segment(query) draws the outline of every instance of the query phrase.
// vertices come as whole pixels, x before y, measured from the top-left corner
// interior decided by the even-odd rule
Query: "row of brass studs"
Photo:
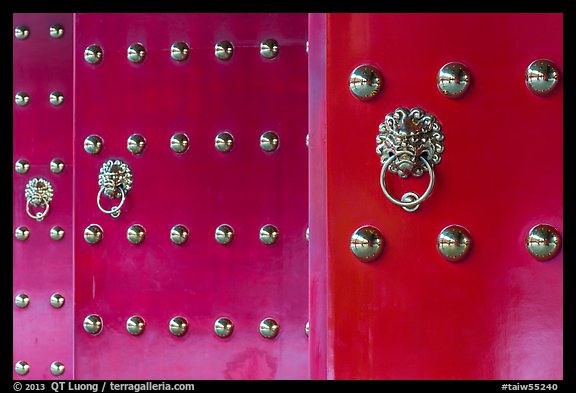
[[[451,99],[455,99],[463,97],[471,88],[473,80],[472,74],[470,70],[466,65],[456,62],[451,62],[444,65],[438,72],[436,77],[437,87],[440,93]],[[559,86],[560,80],[560,70],[553,62],[547,59],[538,59],[529,64],[525,72],[525,84],[529,91],[538,96],[548,96]],[[362,101],[370,100],[375,98],[381,93],[384,81],[382,73],[379,69],[371,65],[365,65],[357,66],[352,72],[349,77],[349,90],[355,97]]]
[[[552,226],[545,224],[539,224],[530,229],[525,239],[525,243],[527,250],[531,256],[540,261],[545,261],[553,258],[560,252],[562,240],[559,232]],[[442,230],[437,238],[437,250],[445,259],[451,262],[458,262],[462,260],[469,254],[472,243],[472,238],[469,231],[464,227],[457,225],[450,225]],[[352,236],[350,242],[350,248],[353,254],[363,262],[372,262],[381,256],[385,242],[382,233],[376,228],[372,226],[362,226],[355,231]]]
[[[27,106],[30,101],[30,97],[28,93],[22,91],[16,93],[14,101],[19,106]],[[58,91],[52,91],[49,96],[49,101],[52,105],[57,106],[61,105],[64,100],[64,94]]]
[[[14,33],[15,37],[22,40],[28,38],[30,34],[30,30],[28,26],[20,25],[15,28]],[[64,29],[62,25],[58,24],[54,24],[50,26],[49,33],[50,37],[57,39],[62,37],[64,33]]]
[[[15,366],[15,372],[20,375],[23,376],[29,373],[30,369],[30,366],[28,362],[19,359]],[[50,372],[55,376],[60,376],[65,372],[65,367],[63,363],[59,361],[53,361],[50,366]]]
[[[260,137],[260,146],[263,151],[270,153],[276,151],[279,146],[279,137],[274,131],[266,131]],[[186,133],[175,133],[170,140],[170,147],[175,153],[182,154],[188,152],[190,141]],[[220,133],[215,137],[214,146],[218,151],[225,153],[231,151],[234,145],[234,138],[230,132],[225,131]],[[104,142],[102,137],[93,134],[87,137],[84,142],[84,148],[87,153],[95,155],[99,154],[102,150],[104,146]],[[129,152],[133,154],[142,154],[146,145],[146,140],[141,134],[133,134],[127,140],[126,147]]]
[[[268,223],[262,227],[259,232],[259,238],[262,243],[266,245],[271,245],[277,242],[279,235],[279,231],[277,227]],[[96,244],[103,240],[104,234],[103,228],[96,224],[90,224],[84,231],[84,237],[85,241],[91,244]],[[216,228],[214,237],[217,242],[224,245],[230,243],[233,239],[235,234],[233,229],[230,225],[222,224]],[[145,240],[146,236],[146,230],[141,224],[134,224],[129,227],[126,234],[126,238],[130,243],[139,244]],[[189,237],[189,229],[183,225],[175,225],[170,231],[170,240],[175,244],[180,245],[185,244]],[[306,232],[306,238],[308,239],[308,232]]]
[[[232,227],[226,224],[219,225],[215,232],[215,240],[221,244],[227,244],[231,242],[234,236],[234,231]],[[170,238],[173,243],[180,245],[185,243],[189,237],[189,231],[187,227],[183,225],[175,225],[170,232]],[[267,244],[272,244],[276,242],[279,235],[278,229],[272,225],[266,225],[261,228],[259,236],[262,243]],[[87,242],[92,244],[97,243],[103,239],[103,232],[101,227],[93,223],[85,229],[84,237]],[[132,243],[137,244],[142,242],[145,237],[145,229],[140,225],[137,224],[130,227],[127,232],[127,239]],[[23,241],[28,239],[30,235],[30,230],[24,226],[18,226],[15,231],[15,236],[17,240]],[[56,241],[61,240],[64,236],[65,232],[63,228],[59,226],[55,226],[50,229],[50,238]],[[309,239],[309,229],[307,228],[305,233],[305,237],[308,242]]]
[[[30,303],[30,297],[25,293],[20,293],[16,295],[14,302],[17,307],[23,309],[28,307]],[[51,306],[57,309],[62,308],[65,302],[65,298],[59,293],[53,293],[50,297],[49,301]]]
[[[51,173],[57,174],[61,173],[64,169],[65,165],[63,161],[59,159],[52,159],[49,165]],[[30,164],[27,160],[23,159],[18,159],[15,164],[15,171],[20,174],[24,174],[28,172],[30,168]]]
[[[23,241],[28,239],[30,235],[30,231],[27,227],[23,226],[18,226],[15,231],[15,236],[17,240]],[[51,239],[57,241],[61,240],[64,236],[65,232],[63,228],[59,226],[55,226],[50,229],[49,235]]]
[[[172,44],[170,48],[170,55],[173,60],[180,62],[186,61],[190,55],[190,46],[185,42],[180,41]],[[279,54],[279,46],[277,41],[273,39],[266,39],[260,43],[260,53],[263,58],[270,60],[276,58]],[[232,58],[234,51],[234,45],[229,41],[221,41],[214,45],[214,54],[216,58],[223,61],[227,61]],[[133,63],[140,63],[145,60],[147,53],[143,43],[134,43],[127,48],[127,59]],[[101,47],[96,44],[91,44],[84,50],[84,58],[87,63],[92,64],[98,64],[104,60],[104,53]]]
[[[259,332],[264,338],[271,339],[276,337],[280,331],[280,327],[276,320],[272,318],[266,318],[259,323]],[[232,321],[228,318],[224,317],[220,317],[215,322],[213,328],[215,334],[219,337],[226,338],[232,335],[235,327]],[[146,322],[142,316],[138,315],[133,315],[126,320],[126,329],[129,334],[136,336],[143,334],[146,328]],[[102,331],[104,326],[102,318],[96,314],[91,314],[84,319],[83,326],[85,331],[92,335],[99,335]],[[168,325],[169,332],[175,336],[179,337],[183,336],[188,332],[189,324],[187,319],[181,316],[176,316],[171,319]],[[309,323],[307,322],[305,326],[305,335],[309,336]]]
[[[223,338],[229,337],[234,332],[234,325],[229,318],[221,317],[216,320],[214,324],[214,331],[217,336]],[[279,333],[280,327],[274,319],[267,318],[260,322],[259,331],[264,338],[271,339],[275,338]],[[185,317],[178,316],[171,319],[169,323],[169,330],[172,335],[179,337],[183,336],[187,333],[189,324]],[[92,335],[97,335],[101,333],[103,328],[103,320],[97,315],[93,314],[86,317],[84,321],[83,326],[86,332]],[[142,334],[145,330],[146,324],[142,317],[137,315],[129,318],[126,323],[126,330],[132,335],[137,336]],[[15,372],[22,376],[28,374],[30,370],[30,366],[28,362],[19,359],[15,366]],[[65,371],[65,367],[63,363],[59,361],[54,361],[50,366],[50,370],[53,375],[58,376],[62,375]],[[305,329],[305,335],[309,337],[309,322],[306,322]]]

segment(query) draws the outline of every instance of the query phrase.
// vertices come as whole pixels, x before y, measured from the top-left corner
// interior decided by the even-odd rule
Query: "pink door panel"
[[[13,242],[13,294],[15,301],[13,308],[13,362],[24,375],[13,372],[14,379],[56,379],[51,372],[51,364],[58,361],[64,368],[62,378],[74,378],[73,343],[74,294],[73,289],[73,232],[72,221],[73,179],[74,170],[72,149],[73,77],[72,53],[73,47],[73,18],[71,14],[13,14],[14,30],[20,26],[21,38],[13,37],[13,84],[14,96],[24,92],[28,97],[28,103],[20,106],[14,101],[13,120],[13,159],[16,169],[13,173],[13,223],[15,234]],[[40,178],[51,183],[54,196],[49,205],[49,210],[43,220],[39,221],[26,214],[25,188],[29,181]],[[53,307],[50,301],[52,294],[59,294],[65,303],[59,308]],[[58,105],[51,104],[50,97],[53,92],[60,92],[64,100]],[[55,159],[64,164],[62,172],[54,173],[49,165]],[[55,233],[64,235],[58,240],[51,239],[51,231],[55,227],[61,228]],[[27,306],[20,308],[16,299],[27,297]],[[31,206],[31,214],[42,212],[44,208]],[[51,36],[51,27],[63,34],[56,38]]]
[[[76,16],[76,97],[75,151],[76,163],[75,215],[76,311],[75,340],[76,374],[79,379],[112,378],[116,379],[161,378],[186,379],[300,379],[308,377],[308,342],[304,327],[308,319],[308,250],[305,232],[308,225],[307,188],[307,57],[305,48],[307,19],[306,14],[82,14]],[[125,161],[131,168],[134,180],[118,219],[101,212],[97,206],[99,168],[109,159]],[[100,335],[92,336],[84,331],[82,321],[90,314],[100,315],[104,326]],[[260,146],[260,136],[268,130],[277,133],[280,146],[273,152],[265,152]],[[214,333],[214,322],[224,316],[234,323],[233,335],[223,339]],[[97,156],[86,153],[82,142],[93,133],[103,138],[103,149]],[[232,58],[225,62],[214,56],[214,44],[226,39],[234,46]],[[126,320],[135,314],[143,318],[146,325],[143,335],[133,336],[126,331]],[[259,332],[260,321],[272,317],[281,328],[275,338],[264,338]],[[215,136],[226,130],[235,140],[230,152],[219,152],[214,146]],[[276,225],[279,235],[275,244],[265,245],[259,239],[260,228],[268,224]],[[223,223],[233,227],[234,239],[225,246],[215,241],[215,229]],[[278,41],[279,55],[269,60],[260,55],[260,43],[268,38]],[[103,241],[89,245],[83,238],[84,229],[94,223],[103,229]],[[177,337],[169,332],[169,321],[177,315],[188,320],[187,334]],[[170,239],[171,227],[181,224],[189,229],[188,242],[176,246]],[[180,155],[171,150],[171,137],[178,132],[188,135],[188,150]],[[145,137],[146,147],[140,155],[127,151],[127,140],[133,133]],[[95,43],[103,52],[102,62],[93,65],[83,60],[84,49]],[[136,246],[127,240],[127,229],[136,223],[145,228],[146,238]],[[136,64],[127,59],[127,47],[138,42],[145,48],[145,60]],[[170,48],[174,42],[185,42],[190,48],[186,61],[172,60]],[[119,203],[102,196],[102,204],[106,210]]]

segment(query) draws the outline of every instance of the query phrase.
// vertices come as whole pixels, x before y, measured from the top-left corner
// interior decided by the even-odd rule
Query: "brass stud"
[[[270,245],[274,244],[278,240],[279,234],[278,228],[273,225],[268,224],[268,225],[263,226],[260,230],[260,232],[259,236],[260,240],[263,244]]]
[[[189,230],[186,226],[182,225],[177,225],[173,227],[172,228],[170,234],[170,238],[172,242],[178,245],[180,245],[185,244],[189,237]]]
[[[525,73],[525,83],[530,92],[539,96],[546,96],[552,93],[559,86],[561,77],[559,68],[552,61],[545,59],[540,59],[532,62],[528,67]]]
[[[51,306],[58,309],[62,307],[64,307],[63,306],[65,302],[65,298],[59,293],[53,293],[50,298],[50,302]]]
[[[305,333],[308,338],[309,335],[309,331],[310,333],[309,326],[309,321],[307,321],[305,327]]]
[[[279,48],[278,43],[276,40],[272,39],[268,39],[263,41],[262,40],[260,47],[260,53],[264,58],[269,59],[273,59],[277,57],[279,53]]]
[[[102,229],[99,225],[95,224],[90,224],[84,231],[84,237],[85,241],[91,244],[95,244],[100,242],[103,238],[104,234]]]
[[[103,52],[101,48],[97,45],[96,44],[92,44],[85,49],[84,53],[84,57],[85,61],[91,64],[96,64],[100,63],[103,59]]]
[[[55,226],[51,228],[50,233],[50,238],[56,241],[57,241],[61,240],[64,236],[65,233],[63,229],[59,226]]]
[[[25,92],[17,92],[15,96],[15,103],[19,106],[27,106],[30,100],[30,96]]]
[[[234,325],[230,319],[223,317],[216,319],[214,326],[214,331],[217,336],[224,338],[228,337],[233,333],[234,327]]]
[[[190,49],[187,43],[183,42],[175,42],[171,47],[170,52],[172,60],[173,59],[180,62],[185,60],[189,58]]]
[[[381,232],[376,228],[372,226],[362,226],[355,231],[352,236],[350,242],[350,248],[352,252],[357,258],[366,263],[375,261],[377,259],[381,256],[384,248],[385,241]]]
[[[95,155],[100,153],[103,147],[103,141],[101,137],[97,135],[90,135],[85,139],[84,144],[84,148],[87,153]]]
[[[15,298],[15,305],[19,308],[27,308],[30,303],[30,299],[28,295],[24,293],[19,293],[21,294],[17,294]]]
[[[28,374],[30,368],[29,364],[25,361],[20,360],[20,361],[17,362],[15,366],[15,372],[18,374],[23,376],[24,375]]]
[[[277,150],[279,146],[279,138],[277,134],[276,133],[271,131],[266,131],[268,132],[263,133],[260,138],[260,147],[266,152],[273,152]]]
[[[144,331],[146,325],[144,319],[141,317],[136,315],[129,318],[128,319],[126,323],[126,330],[132,335],[136,336],[141,335]]]
[[[441,231],[437,238],[437,248],[441,255],[447,260],[451,262],[458,262],[464,259],[468,254],[472,245],[472,239],[469,231],[464,227],[457,225],[450,225]]]
[[[179,337],[184,335],[187,333],[189,325],[187,320],[184,317],[178,316],[171,319],[169,325],[169,329],[172,334]]]
[[[91,314],[86,317],[83,323],[84,330],[88,333],[95,336],[96,335],[100,334],[103,328],[103,322],[101,317],[95,314]]]
[[[234,231],[232,227],[226,224],[222,224],[216,228],[215,235],[215,240],[219,243],[224,245],[229,243],[233,240],[234,236]]]
[[[52,173],[57,174],[61,173],[64,169],[65,165],[63,161],[59,159],[52,159],[50,163],[50,169]]]
[[[188,150],[189,146],[189,140],[188,136],[184,133],[176,133],[171,137],[170,144],[171,149],[175,152],[181,154],[185,153]]]
[[[145,138],[141,135],[137,134],[132,134],[127,140],[127,150],[133,154],[141,154],[145,148],[146,144]]]
[[[271,339],[277,336],[281,327],[278,324],[275,319],[269,318],[265,318],[260,324],[259,331],[260,329],[260,334],[264,337],[268,339]]]
[[[51,363],[50,368],[51,373],[55,376],[60,376],[64,373],[65,369],[65,367],[63,363],[58,361],[53,361],[55,362]]]
[[[64,100],[64,98],[63,93],[62,93],[58,91],[54,91],[50,93],[50,95],[49,100],[52,105],[57,106],[62,104]]]
[[[62,25],[58,24],[53,24],[55,25],[50,26],[50,36],[53,38],[57,39],[62,37],[64,33],[64,29]]]
[[[232,43],[228,41],[221,41],[215,45],[215,49],[214,53],[216,57],[220,60],[225,61],[230,60],[233,54],[234,49]]]
[[[138,224],[133,224],[135,225],[130,226],[127,231],[127,240],[133,244],[139,244],[145,240],[146,232],[145,228],[142,226]]]
[[[17,240],[19,240],[23,241],[29,238],[30,232],[28,228],[24,226],[20,226],[16,228],[15,232],[15,236]]]
[[[19,25],[21,26],[17,26],[14,31],[15,37],[18,39],[25,39],[29,36],[30,32],[29,28],[28,27],[24,25]]]
[[[362,65],[355,68],[351,73],[349,77],[349,90],[356,98],[362,101],[366,101],[374,99],[381,93],[383,86],[383,75],[379,69],[371,65]]]
[[[309,240],[309,228],[310,227],[306,228],[305,237],[308,242]]]
[[[135,43],[130,46],[127,50],[127,56],[128,60],[134,63],[139,63],[143,61],[145,59],[146,55],[146,51],[144,47],[141,43]]]
[[[461,63],[455,62],[451,62],[444,65],[439,71],[437,75],[437,86],[440,92],[449,98],[456,99],[462,97],[469,91],[472,84],[472,74],[468,67]]]
[[[225,131],[218,134],[215,139],[214,145],[217,150],[221,152],[229,152],[233,147],[234,143],[234,139],[232,135],[228,132]]]
[[[557,229],[550,225],[544,224],[539,224],[530,229],[526,238],[526,246],[529,253],[538,261],[546,261],[555,257],[560,251],[562,244],[562,240],[561,235]]]
[[[27,173],[30,168],[30,165],[28,161],[23,159],[19,159],[21,160],[16,161],[15,166],[15,171],[20,174],[24,174]]]

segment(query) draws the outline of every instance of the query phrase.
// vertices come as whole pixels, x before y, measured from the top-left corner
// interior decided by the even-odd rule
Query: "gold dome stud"
[[[443,229],[437,237],[437,248],[440,254],[447,260],[451,262],[458,262],[464,259],[469,254],[472,244],[472,239],[469,231],[465,228],[459,225],[450,225]]]
[[[529,254],[539,261],[546,261],[555,257],[560,251],[562,244],[562,237],[558,230],[552,226],[547,224],[539,224],[530,229],[526,238],[526,246]]]
[[[361,261],[367,263],[375,261],[382,255],[385,242],[382,233],[377,228],[367,225],[359,228],[354,232],[350,240],[350,248],[353,254]]]
[[[269,339],[275,338],[279,333],[280,327],[277,322],[277,321],[271,318],[265,318],[260,324],[259,330],[261,335],[266,338]]]
[[[234,328],[234,324],[232,322],[229,318],[221,317],[216,320],[214,326],[214,331],[217,336],[224,338],[229,337],[233,332]]]

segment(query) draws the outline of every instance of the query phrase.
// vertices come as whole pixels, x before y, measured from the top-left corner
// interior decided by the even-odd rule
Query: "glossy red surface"
[[[562,289],[563,253],[548,262],[538,262],[525,251],[524,238],[535,224],[548,223],[563,232],[562,189],[562,85],[553,95],[543,98],[530,93],[524,83],[524,70],[534,59],[549,58],[563,70],[562,14],[327,14],[325,71],[319,67],[325,53],[310,48],[311,82],[326,75],[325,97],[316,97],[310,106],[311,114],[326,107],[326,120],[311,120],[310,181],[315,187],[325,187],[325,201],[312,199],[311,246],[312,316],[319,309],[327,328],[323,333],[312,329],[311,348],[328,348],[317,356],[312,355],[311,376],[344,379],[560,379],[563,375]],[[433,192],[416,213],[408,213],[387,200],[379,186],[380,161],[375,151],[378,126],[386,114],[401,106],[422,108],[438,117],[445,134],[445,153],[436,169],[437,179]],[[464,62],[473,72],[474,86],[464,98],[455,101],[442,96],[436,87],[435,78],[440,67],[452,61]],[[474,244],[468,259],[456,264],[445,261],[436,250],[436,236],[445,226],[458,223],[470,231]],[[360,102],[348,90],[348,76],[356,66],[366,63],[379,67],[384,75],[383,94],[372,102]],[[371,264],[360,263],[349,250],[350,235],[362,225],[374,225],[383,233],[386,243],[382,258]],[[403,180],[396,176],[387,176],[395,196],[407,191],[423,192],[429,179]],[[327,288],[326,304],[315,305],[314,298],[324,284]],[[310,24],[310,36],[313,40],[324,26],[319,22]],[[316,235],[316,229],[326,226],[327,239]],[[326,252],[325,274],[318,259]]]
[[[76,14],[75,83],[75,257],[76,306],[74,331],[77,379],[308,379],[308,339],[303,331],[308,317],[308,248],[304,233],[308,225],[307,182],[307,59],[305,50],[307,15],[298,14]],[[135,181],[118,220],[97,210],[98,170],[106,160],[120,158],[131,166]],[[274,153],[264,153],[259,146],[260,135],[269,129],[278,133],[281,147]],[[105,329],[96,337],[83,331],[82,320],[91,312],[102,316]],[[234,334],[225,340],[214,335],[213,324],[220,316],[228,316],[235,324]],[[233,150],[225,155],[214,148],[214,137],[223,130],[229,130],[236,140]],[[271,247],[259,242],[259,228],[268,223],[278,226],[281,239]],[[190,149],[180,157],[170,149],[170,137],[180,130],[190,137]],[[259,322],[268,316],[277,319],[281,333],[274,339],[264,339],[259,333]],[[274,60],[263,59],[258,52],[261,40],[275,38],[280,45],[280,55]],[[135,314],[141,315],[148,325],[143,335],[135,337],[125,332],[126,319]],[[126,139],[135,132],[145,136],[147,144],[143,154],[136,157],[126,150]],[[214,57],[214,44],[227,39],[235,45],[232,60],[223,63]],[[167,328],[171,318],[179,315],[189,319],[188,335],[174,338]],[[234,227],[235,239],[224,247],[213,240],[216,226],[226,223]],[[170,46],[177,41],[186,41],[191,47],[189,60],[179,63],[170,58]],[[95,157],[83,150],[83,140],[92,133],[104,138],[104,150]],[[126,229],[136,223],[144,226],[148,234],[142,244],[135,246],[126,241]],[[83,240],[83,229],[95,222],[104,230],[104,240],[95,246]],[[190,239],[181,247],[170,242],[170,229],[178,223],[190,228]],[[125,59],[128,45],[141,42],[148,52],[143,63],[134,64]],[[96,66],[83,61],[84,49],[94,42],[103,48],[104,60]]]
[[[72,65],[73,19],[71,14],[13,14],[13,27],[27,25],[31,33],[25,40],[13,38],[13,95],[22,90],[30,95],[29,104],[23,107],[14,104],[13,117],[13,160],[26,159],[31,165],[26,175],[13,172],[13,227],[26,226],[30,232],[29,238],[23,242],[13,238],[13,294],[26,293],[30,298],[30,305],[22,310],[13,304],[13,365],[21,359],[30,364],[30,372],[24,377],[13,372],[14,379],[56,379],[50,372],[50,364],[54,361],[61,361],[65,366],[64,378],[74,377],[73,344],[73,325],[72,206],[72,181],[73,177],[72,144],[72,107],[73,102]],[[26,202],[24,191],[27,182],[34,177],[42,177],[53,185],[54,195],[49,212],[43,221],[38,222],[27,215],[25,210]],[[57,310],[50,305],[50,297],[55,291],[65,296],[65,305]],[[65,164],[65,170],[59,174],[53,174],[49,168],[50,160],[59,157]],[[50,93],[55,90],[63,92],[64,101],[59,107],[49,104]],[[56,225],[62,227],[66,233],[61,241],[55,241],[50,238],[50,229]],[[59,39],[50,38],[49,31],[52,24],[61,24],[65,34]]]

